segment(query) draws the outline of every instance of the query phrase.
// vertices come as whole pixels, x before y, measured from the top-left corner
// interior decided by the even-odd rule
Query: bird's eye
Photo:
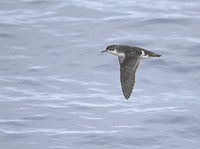
[[[110,47],[105,48],[110,51],[114,51],[114,48]]]

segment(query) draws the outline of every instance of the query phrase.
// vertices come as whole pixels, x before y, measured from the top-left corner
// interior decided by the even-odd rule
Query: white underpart
[[[145,59],[150,58],[147,54],[146,56],[145,53],[143,50],[141,51],[142,53],[140,56],[141,59]]]
[[[111,51],[109,50],[108,52],[114,55],[121,57],[125,57],[125,54],[120,52],[117,52],[116,48],[115,50]]]

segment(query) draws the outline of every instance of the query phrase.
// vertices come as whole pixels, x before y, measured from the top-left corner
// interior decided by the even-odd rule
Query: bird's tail
[[[150,51],[149,56],[154,57],[160,57],[162,55],[158,54],[154,53],[155,52],[151,52]]]
[[[154,53],[152,56],[155,57],[161,57],[162,55]]]
[[[145,55],[148,55],[150,57],[161,57],[162,55],[154,53],[154,52],[146,50],[142,50],[145,51]]]

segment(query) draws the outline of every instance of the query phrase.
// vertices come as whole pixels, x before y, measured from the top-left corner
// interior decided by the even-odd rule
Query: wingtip
[[[130,96],[131,95],[126,95],[124,94],[125,99],[128,100],[129,100]]]

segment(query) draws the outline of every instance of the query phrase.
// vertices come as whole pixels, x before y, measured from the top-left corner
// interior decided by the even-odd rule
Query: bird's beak
[[[106,50],[102,51],[101,52],[101,53],[106,52],[108,51]]]

